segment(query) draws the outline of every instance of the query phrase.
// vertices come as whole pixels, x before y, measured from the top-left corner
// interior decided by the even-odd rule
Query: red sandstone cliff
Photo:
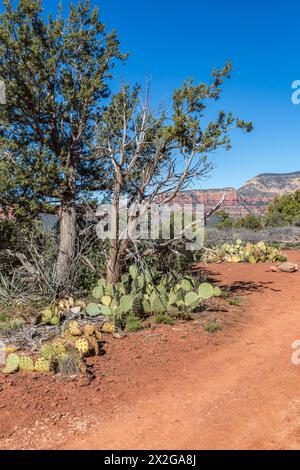
[[[221,209],[227,212],[233,217],[239,217],[251,213],[259,215],[264,215],[269,204],[273,201],[275,197],[300,189],[300,172],[285,174],[265,174],[259,175],[249,181],[239,189],[229,188],[205,190],[193,190],[180,193],[174,201],[182,205],[187,204],[204,204],[206,209],[213,208],[226,192],[226,196]]]

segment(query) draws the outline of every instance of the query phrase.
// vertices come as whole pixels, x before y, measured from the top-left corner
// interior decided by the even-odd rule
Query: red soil
[[[222,331],[212,334],[205,333],[202,320],[145,330],[121,340],[108,339],[107,355],[91,360],[97,377],[89,386],[83,381],[66,383],[57,377],[47,377],[19,374],[7,378],[0,374],[0,449],[64,449],[300,449],[300,367],[292,364],[292,343],[300,337],[300,272],[292,274],[270,272],[270,264],[209,265],[209,276],[223,286],[232,286],[235,295],[242,299],[242,306],[230,306],[227,311],[211,312],[206,318],[218,318],[223,326]],[[300,264],[300,252],[289,252],[289,259]]]

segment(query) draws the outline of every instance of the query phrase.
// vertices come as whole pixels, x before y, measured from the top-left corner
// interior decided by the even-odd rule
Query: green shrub
[[[126,322],[126,329],[131,332],[136,332],[142,329],[142,325],[140,319],[137,317],[131,314],[127,317]]]
[[[206,323],[204,327],[205,331],[209,333],[213,333],[217,331],[221,330],[221,326],[217,321],[214,321]]]
[[[157,315],[156,316],[156,323],[160,324],[173,325],[174,325],[174,320],[169,315],[165,314],[159,314]]]
[[[266,216],[266,225],[272,227],[287,225],[295,223],[300,220],[300,190],[297,190],[296,192],[278,197],[274,201],[268,208]]]
[[[242,302],[243,301],[239,298],[234,298],[229,300],[229,304],[232,305],[240,306]]]
[[[5,322],[7,318],[6,314],[2,313],[0,313],[0,322]]]
[[[219,219],[219,221],[216,225],[216,228],[220,229],[218,230],[228,229],[232,228],[234,225],[234,220],[231,218],[230,217],[228,213],[222,210],[216,213],[216,215]]]
[[[263,223],[261,218],[253,214],[247,214],[247,215],[243,217],[236,220],[234,224],[235,229],[236,228],[244,228],[250,230],[259,230],[263,229]]]

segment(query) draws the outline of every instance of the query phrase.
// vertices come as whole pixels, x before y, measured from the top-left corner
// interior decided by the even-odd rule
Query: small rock
[[[75,306],[77,307],[72,307],[70,310],[72,314],[76,315],[80,313],[81,311],[81,307],[79,306]]]
[[[120,331],[121,332],[115,332],[112,334],[113,338],[118,339],[123,339],[127,336],[126,335],[125,333]]]
[[[89,386],[91,382],[88,378],[83,378],[85,379],[81,379],[78,383],[78,387],[85,387]]]
[[[52,416],[52,421],[55,423],[59,422],[63,416],[61,413],[58,413]]]
[[[292,273],[298,271],[298,265],[294,263],[288,262],[286,262],[279,265],[279,269],[283,272]]]

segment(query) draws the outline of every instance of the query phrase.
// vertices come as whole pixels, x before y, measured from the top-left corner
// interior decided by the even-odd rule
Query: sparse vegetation
[[[130,332],[136,332],[142,329],[142,325],[141,320],[140,318],[131,314],[127,316],[126,321],[126,330]]]
[[[168,325],[174,325],[174,320],[171,316],[164,314],[157,314],[155,318],[155,319],[158,324],[162,323]]]
[[[249,230],[257,231],[262,229],[264,225],[263,223],[263,219],[253,214],[248,214],[243,217],[235,219],[231,218],[228,213],[224,211],[220,211],[215,214],[219,217],[219,222],[215,225],[219,230],[232,229],[236,229],[243,228]]]
[[[242,299],[237,297],[235,298],[228,299],[230,300],[228,301],[230,305],[240,306],[242,303]]]
[[[204,327],[205,331],[208,333],[213,333],[217,331],[221,330],[221,325],[216,321],[210,321],[212,322],[207,322]]]

